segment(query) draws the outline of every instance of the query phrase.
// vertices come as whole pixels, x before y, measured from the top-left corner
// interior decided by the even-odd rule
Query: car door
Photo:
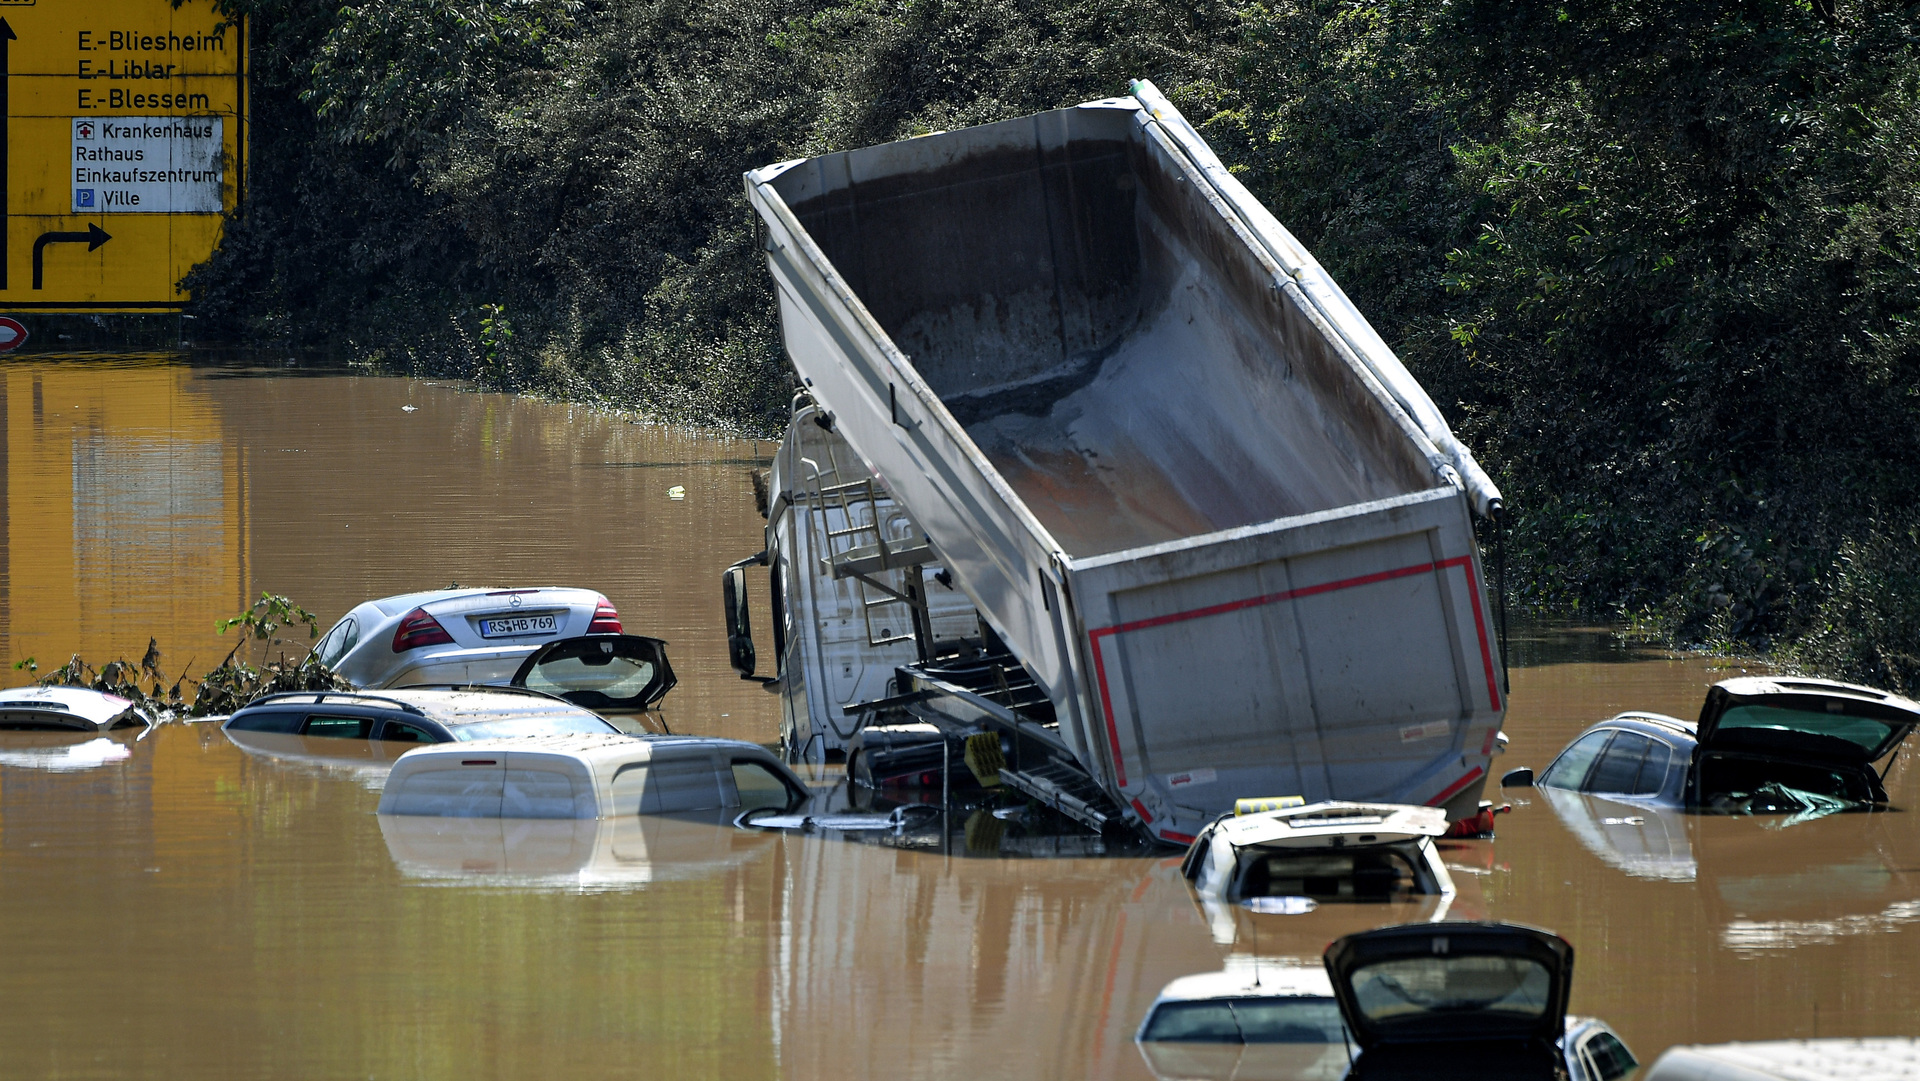
[[[1663,741],[1638,732],[1621,730],[1616,732],[1601,752],[1585,779],[1583,790],[1592,794],[1616,798],[1647,798],[1659,795],[1665,787],[1668,773],[1674,759],[1673,749]]]
[[[678,683],[666,655],[666,643],[660,639],[640,636],[600,634],[563,639],[545,644],[525,659],[511,681],[511,685],[552,694],[591,710],[638,711],[653,707]]]

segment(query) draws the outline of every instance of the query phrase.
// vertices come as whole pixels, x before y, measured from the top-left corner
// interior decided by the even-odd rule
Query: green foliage
[[[1824,600],[1849,595],[1843,537],[1876,538],[1872,507],[1912,505],[1919,448],[1920,184],[1920,14],[1909,4],[1714,0],[1688,5],[1612,0],[1533,5],[1484,0],[1295,1],[1245,8],[1244,33],[1225,71],[1184,98],[1250,185],[1315,251],[1433,393],[1506,489],[1515,512],[1512,558],[1517,598],[1538,607],[1627,614],[1677,640],[1770,648],[1824,618],[1865,612]],[[1912,634],[1890,618],[1873,634]],[[1863,538],[1860,555],[1893,550]]]
[[[67,663],[40,677],[34,657],[15,662],[13,668],[35,674],[37,685],[85,687],[126,698],[154,724],[177,718],[231,713],[260,695],[289,691],[347,690],[352,687],[308,651],[296,662],[281,653],[268,660],[270,648],[288,644],[288,639],[275,637],[288,627],[306,626],[309,640],[317,635],[318,617],[285,597],[263,592],[260,600],[239,615],[216,623],[220,633],[242,627],[242,638],[219,665],[191,681],[197,684],[189,701],[182,690],[191,677],[181,676],[168,685],[160,666],[161,652],[153,638],[139,663],[114,659],[97,669],[75,654]],[[239,654],[248,643],[256,643],[259,653],[251,662]]]
[[[1123,91],[1129,77],[1150,76],[1172,95],[1253,191],[1311,247],[1430,390],[1510,495],[1512,592],[1523,606],[1627,615],[1680,642],[1721,641],[1762,648],[1856,617],[1891,635],[1911,632],[1855,602],[1867,565],[1894,565],[1877,508],[1911,506],[1920,490],[1920,45],[1920,9],[1890,0],[1560,0],[1273,0],[1095,5],[1082,0],[360,0],[222,0],[253,19],[256,118],[250,201],[229,221],[220,253],[189,278],[203,328],[345,349],[358,359],[636,407],[668,419],[770,432],[781,422],[790,384],[741,172],[770,162],[1007,117]],[[1914,646],[1839,636],[1821,664],[1844,667]]]
[[[1862,538],[1842,541],[1834,582],[1807,633],[1787,650],[1788,657],[1799,665],[1872,685],[1902,689],[1910,694],[1920,689],[1920,526],[1910,516],[1900,522],[1875,522]]]

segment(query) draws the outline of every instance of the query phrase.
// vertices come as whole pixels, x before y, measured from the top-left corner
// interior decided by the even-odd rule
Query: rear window
[[[552,716],[506,719],[458,725],[451,729],[456,740],[469,741],[496,738],[574,734],[617,733],[617,729],[602,719],[586,715],[572,716]]]
[[[1716,724],[1716,735],[1743,729],[1784,733],[1813,734],[1843,741],[1865,752],[1875,751],[1890,738],[1894,726],[1872,718],[1759,705],[1740,705],[1727,709]]]
[[[1420,891],[1420,881],[1407,855],[1397,849],[1382,847],[1334,850],[1286,850],[1254,853],[1246,862],[1239,890],[1240,898],[1302,896],[1324,901],[1361,900],[1383,900]]]
[[[1334,999],[1303,996],[1287,998],[1254,998],[1164,1002],[1154,1011],[1139,1039],[1152,1042],[1243,1043],[1342,1043],[1345,1037],[1338,1006]]]
[[[562,696],[570,694],[591,693],[607,700],[628,699],[641,695],[655,679],[656,669],[652,662],[640,657],[582,650],[574,655],[556,656],[534,667],[525,680],[527,688]]]
[[[1351,979],[1355,1003],[1362,1016],[1384,1029],[1400,1024],[1464,1018],[1470,1014],[1507,1024],[1541,1020],[1548,1008],[1552,985],[1551,972],[1541,963],[1524,957],[1471,955],[1391,959],[1356,969]]]

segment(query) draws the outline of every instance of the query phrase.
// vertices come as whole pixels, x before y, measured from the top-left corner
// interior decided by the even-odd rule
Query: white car
[[[442,589],[367,601],[346,614],[315,646],[315,657],[358,688],[373,689],[429,684],[506,684],[535,650],[548,643],[584,635],[620,635],[623,629],[618,612],[603,594],[587,589],[548,587],[504,589]]]
[[[99,732],[127,726],[151,726],[153,722],[128,699],[83,687],[52,687],[30,686],[0,691],[0,729]]]
[[[1240,904],[1262,912],[1267,900],[1301,898],[1316,903],[1396,900],[1412,895],[1452,895],[1456,889],[1432,841],[1448,829],[1444,812],[1439,808],[1331,801],[1221,818],[1198,835],[1182,863],[1182,872],[1202,898]]]
[[[1920,1077],[1920,1039],[1909,1037],[1823,1038],[1676,1046],[1668,1048],[1650,1068],[1643,1081],[1863,1081],[1867,1079]]]
[[[1231,955],[1224,971],[1179,977],[1166,986],[1149,1009],[1135,1037],[1143,1057],[1156,1078],[1286,1078],[1292,1081],[1337,1081],[1345,1075],[1351,1058],[1344,1024],[1327,972],[1319,962]]]
[[[637,815],[700,813],[717,821],[728,821],[752,808],[796,809],[811,796],[804,783],[764,747],[743,741],[687,736],[634,736],[606,733],[488,739],[420,747],[399,756],[386,782],[377,813],[461,818],[592,819]]]

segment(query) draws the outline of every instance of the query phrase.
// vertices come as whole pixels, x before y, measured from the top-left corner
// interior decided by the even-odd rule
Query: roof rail
[[[330,697],[336,699],[363,699],[390,705],[419,716],[426,716],[423,710],[409,703],[378,694],[358,691],[288,691],[261,695],[242,705],[242,709],[299,697],[312,696],[312,704],[319,705]]]

